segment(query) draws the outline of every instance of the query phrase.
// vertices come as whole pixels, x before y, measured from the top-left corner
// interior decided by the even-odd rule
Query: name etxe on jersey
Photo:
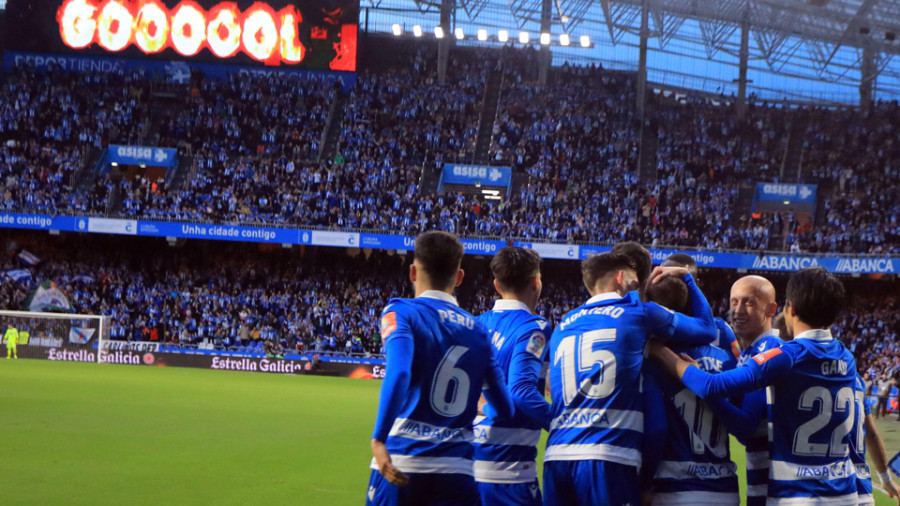
[[[724,364],[722,360],[712,357],[704,356],[696,359],[700,368],[701,369],[707,372],[722,372]]]

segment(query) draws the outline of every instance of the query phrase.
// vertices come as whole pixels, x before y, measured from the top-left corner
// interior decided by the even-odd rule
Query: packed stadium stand
[[[345,92],[328,78],[241,75],[219,80],[194,74],[185,86],[162,82],[146,73],[94,75],[57,71],[41,75],[26,67],[3,76],[0,131],[9,134],[2,151],[3,210],[230,223],[283,224],[412,233],[435,228],[465,235],[608,244],[625,238],[648,244],[722,249],[890,254],[898,250],[898,174],[900,122],[895,103],[876,103],[867,111],[754,101],[741,121],[728,100],[699,94],[657,94],[647,107],[651,126],[656,129],[655,177],[642,177],[638,168],[640,129],[634,116],[634,73],[565,65],[554,69],[546,87],[535,83],[533,50],[454,48],[446,83],[436,80],[436,44],[383,41],[373,42],[372,57],[362,58],[357,83]],[[480,195],[438,193],[434,181],[442,164],[451,162],[508,164],[514,168],[514,182],[505,200],[483,200]],[[787,212],[751,213],[742,190],[762,181],[796,181],[819,184],[820,207],[812,220]],[[97,162],[97,149],[113,143],[145,143],[176,147],[185,162],[164,176],[128,175]],[[486,145],[479,161],[478,143]]]

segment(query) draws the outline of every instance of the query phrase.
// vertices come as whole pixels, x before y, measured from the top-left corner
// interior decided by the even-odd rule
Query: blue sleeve
[[[504,379],[504,374],[496,363],[491,347],[491,352],[488,366],[485,372],[485,382],[483,386],[483,393],[488,403],[485,407],[485,414],[491,418],[511,418],[515,411],[513,402]]]
[[[791,369],[793,361],[789,353],[782,353],[783,348],[778,348],[755,356],[746,366],[714,375],[705,372],[694,366],[689,366],[681,378],[686,387],[702,398],[718,397],[746,393],[761,389],[775,381]]]
[[[516,412],[522,414],[534,423],[541,425],[545,430],[549,430],[550,418],[550,406],[539,389],[539,381],[542,368],[542,359],[546,354],[546,337],[541,331],[534,331],[525,336],[520,337],[514,348],[509,370],[510,386],[510,393]]]
[[[738,407],[725,398],[710,399],[707,401],[716,415],[726,427],[729,433],[735,436],[742,444],[746,445],[746,441],[756,433],[760,426],[766,419],[766,399],[764,390],[756,390],[744,396],[742,405]]]
[[[720,318],[714,318],[718,334],[717,339],[711,344],[727,352],[730,357],[724,370],[729,370],[735,367],[740,358],[740,348],[733,330],[725,321]]]
[[[667,430],[667,421],[664,402],[664,394],[659,384],[660,380],[649,362],[645,362],[643,381],[644,436],[642,451],[641,482],[643,490],[650,490],[659,464],[662,460]]]
[[[717,331],[712,317],[707,321],[672,312],[656,303],[643,303],[644,313],[648,320],[648,336],[661,338],[684,344],[697,346],[711,343],[717,337]]]
[[[683,279],[688,288],[689,299],[691,310],[691,315],[696,318],[708,323],[715,328],[715,321],[710,307],[706,298],[697,285],[692,275],[686,274]]]
[[[372,438],[382,442],[387,440],[388,435],[408,393],[410,384],[414,349],[414,342],[412,334],[402,313],[392,312],[394,320],[393,327],[385,327],[384,319],[390,316],[390,311],[382,319],[382,331],[385,341],[385,352],[386,358],[385,373],[380,394],[379,409]]]

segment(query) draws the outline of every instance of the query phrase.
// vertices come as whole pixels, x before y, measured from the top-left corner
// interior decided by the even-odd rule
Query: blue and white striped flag
[[[27,250],[24,249],[19,253],[18,258],[24,263],[32,266],[37,265],[43,260],[34,254]]]
[[[5,271],[5,275],[14,281],[21,283],[26,283],[32,279],[32,276],[29,270],[23,269],[14,269]]]

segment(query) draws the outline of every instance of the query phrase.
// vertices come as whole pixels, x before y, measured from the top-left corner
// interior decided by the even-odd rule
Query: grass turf
[[[223,371],[52,362],[37,360],[0,361],[0,427],[6,429],[0,452],[0,499],[5,504],[263,504],[357,505],[363,503],[369,472],[369,438],[377,406],[379,382],[321,377],[239,373]],[[900,446],[900,425],[890,419],[881,426],[891,456]],[[743,451],[739,447],[734,459],[743,467]],[[892,504],[887,497],[876,493],[880,504]]]

